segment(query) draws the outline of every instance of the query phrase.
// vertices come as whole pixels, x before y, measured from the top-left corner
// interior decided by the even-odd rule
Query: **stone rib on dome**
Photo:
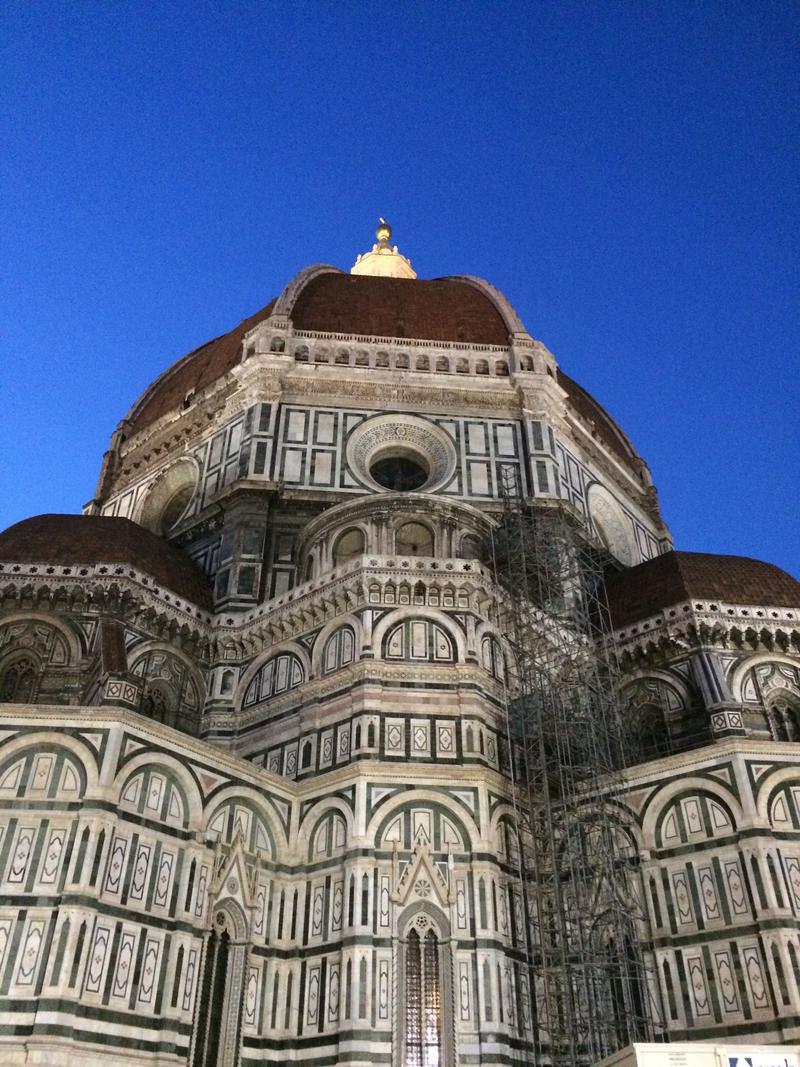
[[[95,565],[99,563],[124,564],[144,572],[161,585],[199,607],[209,611],[213,609],[211,589],[206,576],[184,553],[136,523],[125,518],[60,514],[44,514],[27,519],[13,525],[0,534],[0,562],[16,564],[46,563],[59,566]]]
[[[625,433],[609,413],[580,385],[558,367],[557,374],[557,382],[567,393],[568,400],[574,411],[583,419],[592,425],[599,439],[615,456],[638,473],[644,462]]]
[[[626,570],[609,576],[606,587],[613,626],[619,628],[651,616],[665,608],[689,600],[718,601],[734,604],[800,608],[800,582],[775,565],[746,557],[700,553],[671,551]]]

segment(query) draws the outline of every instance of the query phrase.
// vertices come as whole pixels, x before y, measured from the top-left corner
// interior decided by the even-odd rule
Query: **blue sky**
[[[108,436],[142,389],[173,360],[265,304],[302,265],[323,260],[345,268],[371,243],[377,215],[389,217],[399,245],[423,278],[466,272],[487,277],[510,297],[530,331],[616,416],[652,467],[667,520],[681,549],[755,555],[800,574],[797,498],[800,447],[798,369],[798,5],[789,2],[557,3],[206,2],[12,3],[0,15],[3,96],[2,235],[0,528],[33,513],[77,510],[90,498]]]

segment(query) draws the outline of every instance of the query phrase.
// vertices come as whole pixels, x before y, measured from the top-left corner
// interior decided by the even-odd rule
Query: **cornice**
[[[627,626],[614,629],[611,635],[619,651],[633,656],[645,654],[666,643],[683,648],[695,648],[713,646],[724,649],[752,649],[784,644],[800,651],[800,610],[763,605],[741,605],[718,600],[687,600],[670,606]]]

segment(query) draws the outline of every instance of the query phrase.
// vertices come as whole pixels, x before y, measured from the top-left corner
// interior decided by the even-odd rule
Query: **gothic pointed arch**
[[[399,917],[395,967],[398,984],[395,1015],[396,1053],[393,1061],[396,1067],[436,1067],[454,1062],[455,1048],[455,1027],[453,957],[450,942],[450,925],[445,913],[433,903],[417,902],[404,910]]]

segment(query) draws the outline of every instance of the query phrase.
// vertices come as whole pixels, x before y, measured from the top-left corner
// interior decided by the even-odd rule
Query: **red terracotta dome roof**
[[[672,551],[610,576],[607,581],[607,592],[613,625],[618,628],[648,617],[667,607],[690,600],[717,601],[734,604],[800,608],[800,582],[775,565],[745,557],[725,555]]]
[[[274,301],[246,319],[231,331],[204,344],[186,355],[168,368],[145,392],[129,413],[129,434],[134,434],[168,413],[179,408],[188,393],[208,387],[221,377],[241,360],[243,337],[259,323],[269,316],[274,305]]]
[[[131,520],[116,517],[46,514],[23,520],[0,533],[0,562],[17,564],[47,563],[59,566],[94,565],[98,563],[126,564],[146,573],[160,585],[204,610],[212,610],[211,588],[205,575],[183,552]]]
[[[509,331],[498,308],[488,295],[467,282],[454,278],[417,280],[326,272],[312,277],[297,297],[292,313],[294,328],[303,330],[495,345],[502,346],[509,344]]]

